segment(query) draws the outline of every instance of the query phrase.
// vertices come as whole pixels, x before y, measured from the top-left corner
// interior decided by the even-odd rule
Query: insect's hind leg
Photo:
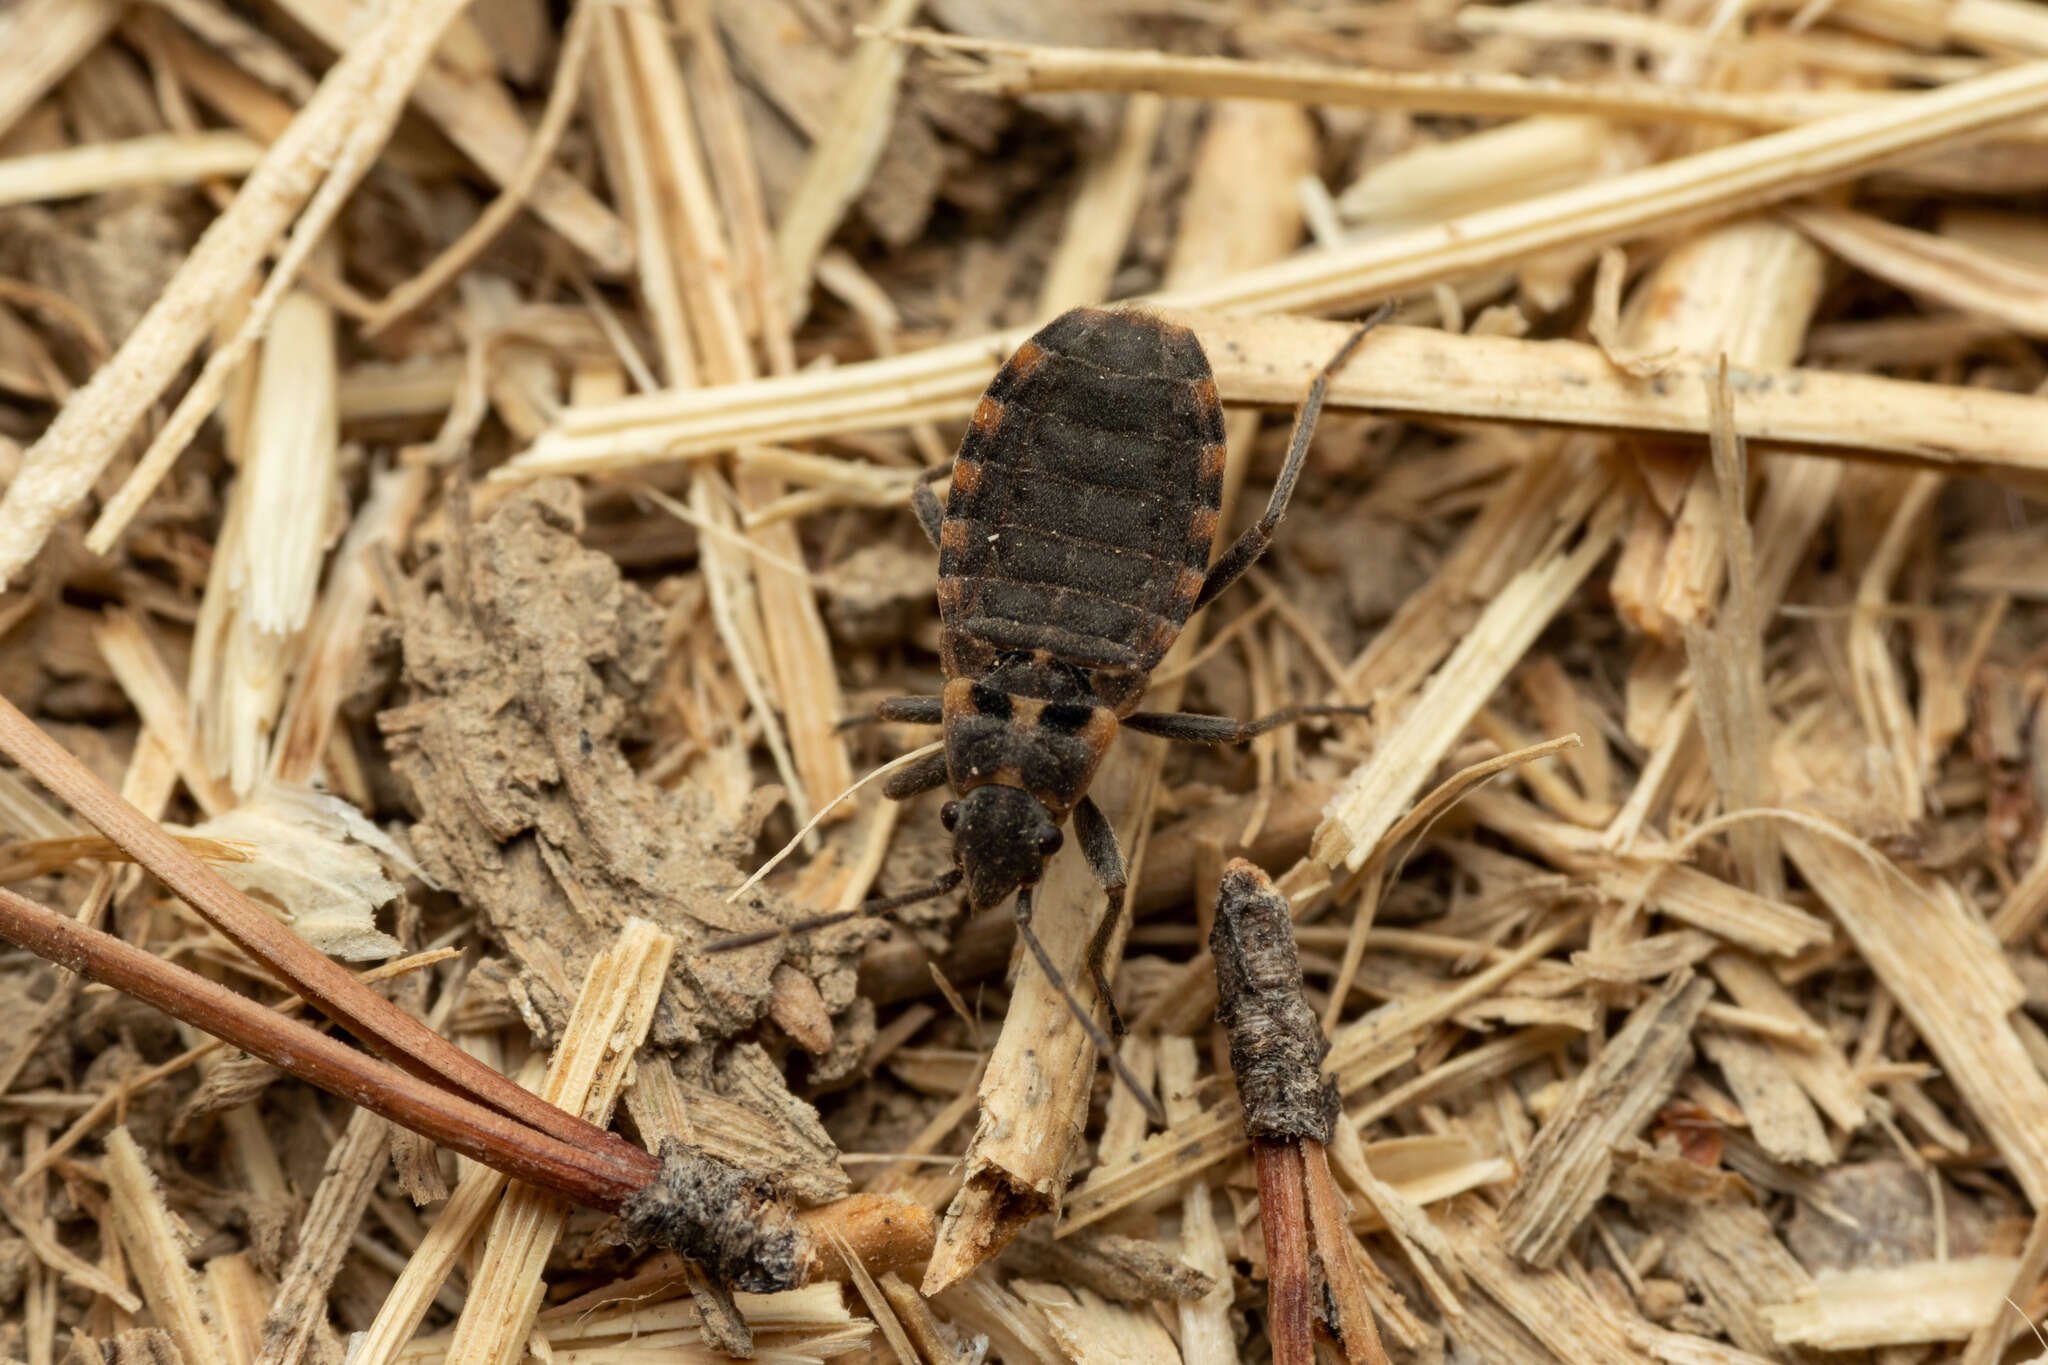
[[[912,491],[912,507],[923,530],[935,550],[940,548],[941,530],[944,514],[931,485],[951,474],[953,465],[949,463],[926,470],[914,484]]]
[[[1032,928],[1032,888],[1026,887],[1018,891],[1014,905],[1014,915],[1019,934],[1049,984],[1061,998],[1100,1056],[1107,1060],[1117,1078],[1143,1107],[1154,1122],[1164,1126],[1167,1119],[1157,1100],[1140,1084],[1119,1055],[1113,1043],[1075,996]]]
[[[1265,513],[1210,568],[1192,609],[1199,611],[1243,575],[1269,548],[1275,531],[1286,512],[1320,414],[1330,377],[1344,365],[1367,334],[1391,313],[1391,305],[1384,305],[1359,326],[1317,374],[1295,415],[1288,449]]]
[[[1113,827],[1091,798],[1084,795],[1075,812],[1075,826],[1084,856],[1107,895],[1107,902],[1090,940],[1086,961],[1099,995],[1108,1010],[1112,1036],[1122,1038],[1127,1032],[1115,1002],[1105,966],[1108,944],[1124,912],[1128,879],[1127,870]]]
[[[1183,712],[1137,712],[1123,720],[1123,728],[1177,742],[1209,744],[1234,744],[1243,743],[1285,725],[1320,716],[1368,716],[1374,708],[1366,705],[1292,705],[1253,720],[1241,722],[1231,718]]]

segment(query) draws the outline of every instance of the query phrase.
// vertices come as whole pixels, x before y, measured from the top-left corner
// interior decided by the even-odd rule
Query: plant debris
[[[656,0],[651,5],[16,0],[0,17],[0,926],[53,961],[0,944],[0,1361],[404,1363],[603,1359],[1297,1361],[1318,1317],[1402,1363],[2031,1360],[2048,1276],[2048,538],[2034,520],[2048,488],[2048,22],[2016,0],[1859,0],[1755,6],[1090,0]],[[1275,547],[1161,659],[1143,706],[1246,719],[1293,705],[1364,709],[1208,749],[1121,736],[1090,788],[1128,861],[1130,916],[1106,935],[1124,1089],[1017,943],[1009,904],[968,913],[955,896],[797,934],[780,929],[927,886],[951,865],[935,793],[898,805],[853,780],[924,742],[908,726],[841,722],[941,681],[935,562],[910,510],[921,480],[938,492],[988,379],[1044,321],[1074,307],[1149,307],[1201,343],[1225,412],[1219,553],[1265,506],[1308,379],[1380,303],[1394,311],[1337,375]],[[1034,928],[1060,973],[1079,983],[1104,894],[1073,848],[1037,884]]]

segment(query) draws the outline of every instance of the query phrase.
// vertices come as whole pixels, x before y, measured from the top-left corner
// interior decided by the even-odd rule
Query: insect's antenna
[[[853,909],[826,914],[784,925],[715,940],[699,949],[706,954],[718,954],[812,932],[858,918],[878,916],[898,908],[936,898],[955,889],[962,880],[961,872],[955,869],[948,871],[927,886],[895,895],[872,898]]]
[[[1110,1065],[1118,1080],[1141,1105],[1153,1122],[1163,1127],[1168,1123],[1163,1108],[1127,1067],[1109,1038],[1075,996],[1033,930],[1029,921],[1031,888],[1025,887],[1018,892],[1017,924],[1020,935],[1053,989],[1058,993],[1097,1051]]]
[[[1289,447],[1282,462],[1281,480],[1272,494],[1271,507],[1285,507],[1301,470],[1307,446],[1317,425],[1330,378],[1343,367],[1367,335],[1391,315],[1394,305],[1385,302],[1363,321],[1333,356],[1319,369],[1295,416]]]
[[[2044,1355],[2048,1355],[2048,1336],[2044,1336],[2040,1328],[2009,1296],[2004,1296],[2004,1300],[2011,1309],[2026,1323],[2043,1346],[2044,1350]]]
[[[819,807],[816,813],[779,851],[768,859],[739,886],[725,897],[728,902],[736,901],[785,859],[813,829],[854,792],[877,779],[900,770],[940,750],[944,743],[936,741],[881,765],[853,783],[829,802]]]

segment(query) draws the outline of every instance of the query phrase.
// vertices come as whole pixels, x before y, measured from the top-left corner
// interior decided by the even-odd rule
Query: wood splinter
[[[1219,1022],[1225,1027],[1247,1133],[1253,1144],[1268,1269],[1268,1326],[1274,1365],[1313,1365],[1316,1306],[1347,1361],[1360,1365],[1386,1365],[1387,1360],[1371,1313],[1345,1218],[1346,1205],[1332,1178],[1326,1153],[1339,1113],[1339,1092],[1320,1067],[1328,1045],[1306,1000],[1287,899],[1256,865],[1234,858],[1223,871],[1210,943],[1216,966]]]

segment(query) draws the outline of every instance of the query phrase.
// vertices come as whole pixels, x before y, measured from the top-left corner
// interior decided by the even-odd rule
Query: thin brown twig
[[[660,1166],[654,1157],[615,1138],[614,1143],[638,1156],[638,1163],[620,1162],[607,1152],[559,1139],[378,1060],[103,931],[94,930],[11,891],[0,889],[0,937],[140,1000],[227,1041],[305,1081],[516,1178],[545,1187],[586,1206],[613,1211],[656,1176]]]
[[[0,749],[192,906],[216,930],[404,1071],[478,1103],[602,1160],[621,1181],[644,1169],[646,1154],[616,1135],[545,1103],[373,992],[223,880],[158,825],[114,791],[5,698],[0,698]]]
[[[115,1109],[125,1105],[142,1090],[230,1046],[218,1037],[208,1041],[109,1087],[36,1157],[26,1163],[12,1183],[21,1186],[69,1152]],[[459,955],[455,949],[439,949],[416,954],[375,968],[361,976],[366,985],[404,975]],[[293,994],[269,1007],[283,1017],[304,1006],[304,1000]]]

